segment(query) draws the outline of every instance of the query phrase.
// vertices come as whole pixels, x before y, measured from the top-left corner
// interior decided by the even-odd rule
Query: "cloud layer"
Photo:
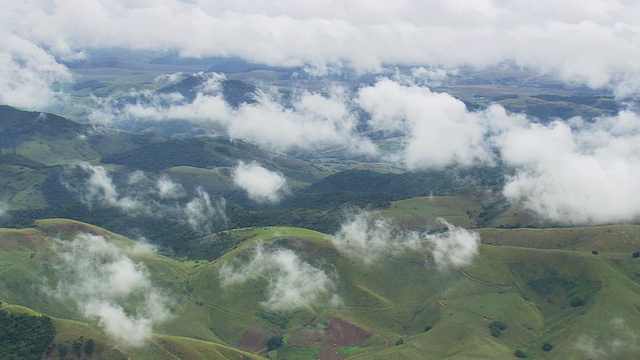
[[[82,56],[82,49],[108,47],[157,50],[174,49],[187,56],[237,56],[259,63],[287,66],[309,65],[320,70],[347,64],[361,70],[375,70],[388,63],[457,67],[461,65],[484,66],[511,60],[521,67],[531,67],[555,73],[563,79],[601,86],[613,81],[625,81],[625,74],[636,74],[640,68],[638,46],[640,5],[632,1],[566,1],[559,3],[550,0],[500,1],[487,0],[470,2],[443,0],[426,2],[410,0],[392,4],[381,0],[365,2],[325,0],[303,5],[293,0],[280,0],[259,5],[245,1],[183,1],[175,0],[126,2],[122,1],[92,0],[81,2],[35,0],[10,6],[0,17],[2,32],[11,33],[60,57]]]
[[[121,346],[138,347],[147,343],[151,338],[154,326],[167,320],[170,316],[170,299],[153,285],[146,268],[142,263],[137,263],[129,257],[134,254],[151,250],[146,247],[137,245],[133,248],[121,248],[107,242],[100,235],[80,234],[74,240],[65,243],[56,249],[58,257],[55,266],[59,280],[55,291],[55,295],[75,303],[84,316],[97,322],[103,329],[106,335]]]

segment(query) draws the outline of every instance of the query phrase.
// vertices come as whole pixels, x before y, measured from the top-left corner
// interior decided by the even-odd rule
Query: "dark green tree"
[[[575,297],[570,300],[570,306],[575,308],[576,307],[580,307],[585,305],[585,301],[581,298],[579,297]]]
[[[82,356],[82,348],[84,341],[83,337],[81,335],[81,337],[74,341],[72,345],[72,350],[74,355],[79,358]]]
[[[518,358],[526,358],[527,356],[525,352],[522,350],[518,349],[514,352],[514,356],[516,356]]]
[[[88,357],[91,357],[93,355],[94,349],[94,340],[92,339],[90,339],[85,343],[84,352]]]
[[[65,359],[67,355],[68,351],[68,350],[67,346],[63,344],[59,344],[58,347],[58,353],[59,359]]]
[[[279,336],[274,336],[269,339],[266,344],[269,351],[271,351],[280,348],[283,344],[283,337],[278,335]]]

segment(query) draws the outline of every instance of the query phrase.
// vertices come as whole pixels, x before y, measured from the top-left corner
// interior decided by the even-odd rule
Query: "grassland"
[[[627,225],[587,228],[557,229],[478,229],[484,242],[473,264],[462,269],[446,269],[426,264],[424,255],[411,252],[383,256],[374,263],[365,264],[338,252],[327,235],[305,229],[281,227],[252,228],[227,231],[239,245],[215,261],[178,261],[151,252],[133,257],[145,265],[154,284],[175,299],[174,316],[167,322],[155,328],[156,335],[146,348],[132,350],[118,347],[102,334],[99,327],[81,316],[72,303],[49,297],[42,291],[44,275],[41,268],[53,255],[56,244],[84,232],[101,235],[117,246],[131,246],[131,240],[90,225],[59,219],[38,221],[38,229],[0,230],[0,260],[1,264],[0,299],[56,317],[57,343],[72,342],[80,337],[96,341],[98,352],[109,358],[123,354],[132,358],[230,358],[241,353],[234,349],[246,329],[256,328],[271,334],[283,333],[286,338],[297,330],[322,328],[329,318],[340,317],[375,334],[364,346],[344,349],[342,355],[360,359],[405,358],[441,359],[446,358],[510,358],[518,348],[531,358],[550,359],[579,359],[603,353],[613,354],[612,358],[629,358],[638,351],[632,337],[640,328],[640,260],[630,256],[639,243],[640,227]],[[268,248],[289,248],[307,263],[333,273],[336,280],[335,292],[341,301],[332,305],[322,303],[283,312],[268,312],[263,304],[270,282],[259,278],[231,287],[223,287],[219,275],[220,266],[244,261],[254,245],[259,242]],[[318,355],[320,349],[288,348],[268,353],[272,357],[301,359]],[[492,321],[503,321],[508,327],[497,337],[491,335],[489,327]],[[544,343],[552,344],[552,351],[541,350]]]
[[[477,199],[471,197],[459,195],[453,196],[441,196],[419,197],[398,201],[392,202],[388,208],[383,211],[384,214],[394,219],[405,228],[414,229],[423,229],[439,217],[445,218],[450,223],[467,228],[475,227],[477,224],[477,215],[482,211],[481,202]]]

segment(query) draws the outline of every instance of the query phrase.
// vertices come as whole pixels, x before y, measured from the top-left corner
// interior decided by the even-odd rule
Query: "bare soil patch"
[[[320,349],[323,347],[325,340],[325,333],[323,330],[315,329],[304,329],[292,333],[288,345],[290,347],[296,347],[309,348]]]
[[[340,348],[350,346],[363,346],[366,340],[374,334],[372,332],[359,326],[337,317],[333,317],[326,320],[328,327],[325,340],[325,348],[318,358],[321,360],[338,360],[346,358],[346,355],[339,352]]]
[[[267,349],[267,341],[271,338],[270,334],[263,331],[257,329],[249,328],[244,333],[242,337],[236,347],[239,349],[250,352],[256,354],[261,352]]]

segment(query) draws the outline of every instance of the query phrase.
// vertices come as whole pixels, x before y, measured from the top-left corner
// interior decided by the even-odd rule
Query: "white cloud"
[[[98,322],[108,337],[121,346],[138,347],[147,343],[151,338],[154,326],[167,320],[170,316],[169,306],[170,302],[169,298],[153,285],[144,264],[133,261],[129,256],[141,250],[130,248],[121,248],[109,243],[101,236],[80,233],[75,239],[56,248],[58,257],[54,265],[59,281],[54,292],[56,296],[74,302],[85,317]]]
[[[453,267],[462,267],[470,264],[478,253],[480,245],[480,237],[478,233],[470,231],[466,229],[452,225],[442,218],[436,220],[447,227],[447,231],[442,233],[427,235],[428,247],[430,249],[436,264]]]
[[[445,66],[451,68],[467,65],[480,67],[512,60],[518,67],[530,67],[553,73],[568,81],[579,81],[594,86],[607,85],[626,74],[637,75],[640,70],[637,60],[640,50],[636,45],[640,32],[640,5],[632,1],[562,1],[543,0],[466,2],[446,0],[431,1],[407,0],[395,4],[380,0],[364,2],[359,0],[338,2],[327,0],[304,4],[291,0],[282,0],[261,4],[245,1],[184,1],[174,0],[125,2],[112,0],[64,1],[51,2],[34,0],[26,3],[11,3],[0,16],[1,31],[19,36],[35,44],[40,44],[52,54],[65,57],[81,56],[76,51],[86,48],[115,47],[138,49],[176,49],[184,55],[199,56],[238,56],[254,62],[287,66],[309,65],[319,70],[346,64],[362,71],[380,69],[384,64],[395,63],[418,66]]]
[[[262,302],[263,306],[272,311],[291,311],[305,307],[312,307],[339,303],[339,298],[332,292],[335,288],[334,280],[322,270],[311,265],[301,259],[291,249],[267,249],[259,243],[253,250],[250,260],[246,263],[236,267],[226,263],[221,267],[219,274],[223,287],[227,287],[266,277],[269,283],[266,290],[267,299]]]
[[[88,206],[100,206],[116,208],[126,214],[134,216],[142,215],[160,217],[169,217],[182,220],[198,232],[210,232],[214,223],[228,220],[225,213],[225,198],[216,198],[212,200],[210,195],[200,187],[196,188],[193,197],[187,199],[185,189],[178,183],[173,182],[168,176],[164,175],[159,177],[149,176],[140,171],[133,171],[127,178],[127,186],[117,186],[108,170],[105,167],[82,162],[67,167],[67,172],[63,174],[62,183],[71,191],[77,194],[81,200]],[[79,175],[74,170],[81,170]]]
[[[318,93],[303,92],[294,99],[291,108],[284,107],[280,102],[266,94],[259,98],[257,104],[248,104],[240,107],[229,127],[229,133],[231,137],[245,139],[278,150],[297,149],[316,149],[326,147],[344,146],[353,153],[372,155],[376,153],[376,148],[368,138],[359,136],[356,130],[357,120],[348,105],[347,95],[344,89],[338,88],[326,89],[330,93],[326,96]]]
[[[191,120],[223,126],[234,136],[272,148],[283,150],[302,148],[312,151],[332,146],[342,146],[354,153],[363,153],[402,162],[410,171],[458,165],[466,166],[479,164],[488,165],[500,163],[516,170],[516,175],[508,179],[503,192],[512,202],[520,201],[546,219],[567,224],[594,224],[634,221],[640,218],[640,207],[629,195],[639,191],[636,180],[640,175],[640,116],[630,110],[588,121],[578,118],[565,122],[559,120],[541,124],[521,114],[509,114],[500,106],[495,105],[481,111],[468,111],[462,102],[445,93],[437,93],[418,85],[404,85],[388,79],[381,79],[377,83],[357,89],[355,100],[350,100],[343,89],[331,88],[328,95],[304,92],[294,99],[292,107],[286,107],[265,94],[256,104],[242,105],[238,110],[230,109],[218,95],[200,95],[192,104],[179,104],[169,107],[167,112],[155,107],[143,108],[155,117],[166,117],[177,109]],[[395,142],[396,150],[382,154],[370,140],[361,143],[362,136],[355,128],[354,110],[358,107],[370,115],[370,129],[406,136],[404,142]],[[135,198],[115,197],[108,184],[97,173],[94,180],[101,194],[114,205],[136,207]],[[219,105],[208,107],[210,98]],[[279,183],[273,182],[263,181],[263,185]],[[219,107],[224,111],[212,110]]]
[[[380,258],[390,254],[408,250],[431,254],[436,265],[450,267],[462,267],[470,264],[478,252],[480,244],[479,234],[451,224],[441,218],[435,220],[446,227],[446,231],[433,234],[402,230],[392,223],[390,219],[384,217],[377,213],[368,211],[356,211],[348,216],[347,220],[341,227],[332,240],[338,251],[353,258],[361,260],[366,264],[371,264]]]
[[[547,125],[531,124],[511,129],[496,140],[506,163],[519,169],[516,175],[508,181],[504,189],[505,197],[522,202],[544,218],[569,224],[583,224],[634,221],[640,217],[640,206],[631,195],[640,192],[640,184],[636,181],[640,176],[640,119],[635,113],[623,112],[615,117],[602,117],[592,124],[574,119],[574,125],[558,121]]]
[[[279,173],[271,171],[261,166],[257,162],[252,162],[248,164],[240,161],[234,169],[232,176],[234,183],[246,192],[250,199],[259,202],[277,203],[287,191],[286,182],[286,178]]]
[[[107,206],[114,207],[126,212],[131,212],[144,211],[145,207],[139,200],[129,196],[121,196],[118,191],[112,179],[105,168],[101,166],[95,166],[85,162],[79,162],[68,167],[71,169],[78,168],[88,174],[88,177],[79,189],[76,184],[65,182],[65,186],[71,190],[78,191],[82,200],[89,206],[94,203],[103,204]]]
[[[515,202],[522,202],[542,218],[566,224],[597,224],[634,221],[640,218],[640,205],[629,195],[640,192],[640,186],[636,180],[640,175],[640,118],[636,112],[624,111],[615,116],[606,116],[590,121],[574,118],[566,122],[559,119],[542,125],[520,114],[509,114],[501,106],[492,106],[483,111],[469,112],[463,103],[447,94],[432,93],[429,89],[415,85],[402,85],[390,80],[382,80],[374,85],[359,90],[357,101],[362,108],[371,114],[371,127],[407,136],[406,142],[399,150],[399,157],[411,170],[448,166],[453,164],[464,165],[501,163],[516,170],[516,175],[508,179],[503,192],[506,197]]]
[[[0,104],[6,104],[24,109],[41,110],[53,104],[63,95],[51,89],[52,84],[59,82],[68,82],[72,81],[72,76],[65,66],[60,64],[48,53],[33,43],[13,34],[4,33],[0,31]]]
[[[410,231],[402,231],[392,224],[390,220],[381,216],[377,213],[368,211],[355,211],[346,215],[347,219],[343,224],[332,240],[335,247],[342,253],[353,258],[359,259],[366,264],[370,264],[387,254],[403,250],[409,248],[415,248],[420,247],[421,233]]]
[[[266,91],[256,95],[256,102],[251,104],[242,104],[236,109],[232,109],[222,96],[219,86],[220,77],[213,74],[208,83],[207,90],[200,89],[193,101],[188,104],[181,100],[172,103],[165,95],[163,99],[150,97],[148,103],[128,105],[122,112],[105,106],[93,115],[100,122],[131,118],[157,120],[182,119],[202,125],[225,130],[232,139],[242,139],[276,151],[302,150],[309,151],[340,147],[352,154],[373,156],[377,153],[377,149],[370,139],[359,135],[356,128],[357,121],[345,89],[337,87],[325,89],[326,94],[314,93],[303,91],[295,95],[290,107],[283,105],[278,93]]]
[[[408,167],[414,169],[445,166],[454,163],[465,165],[491,161],[492,156],[486,146],[485,138],[486,126],[482,114],[468,112],[464,103],[448,94],[431,92],[427,87],[401,85],[394,81],[383,79],[372,86],[359,89],[357,103],[372,116],[370,124],[375,130],[398,131],[406,134],[407,138],[403,156]]]
[[[617,317],[612,319],[608,324],[606,323],[602,325],[608,331],[594,336],[581,334],[576,341],[575,348],[593,359],[625,358],[632,354],[636,354],[638,350],[637,341],[638,336],[626,323],[622,318]]]
[[[222,198],[215,201],[212,201],[208,193],[201,188],[196,189],[197,194],[186,204],[182,210],[187,222],[197,231],[206,232],[211,230],[213,221],[227,221],[227,220],[224,210],[226,203],[224,199]]]
[[[157,181],[156,186],[158,190],[159,196],[164,199],[167,198],[167,199],[178,198],[184,196],[184,189],[181,184],[173,182],[169,177],[165,175],[160,177]]]

